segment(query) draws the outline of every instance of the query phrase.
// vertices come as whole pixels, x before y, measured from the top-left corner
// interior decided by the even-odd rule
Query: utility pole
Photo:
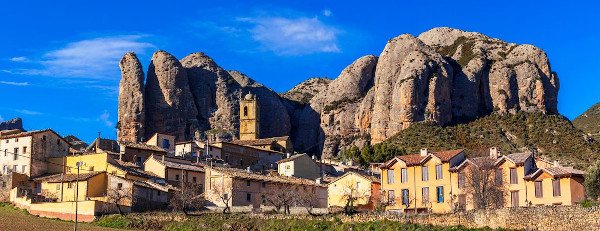
[[[78,219],[78,193],[79,189],[78,184],[79,180],[80,168],[84,163],[83,161],[80,161],[76,163],[77,170],[76,185],[75,204],[75,216],[74,231],[78,230],[77,229]]]

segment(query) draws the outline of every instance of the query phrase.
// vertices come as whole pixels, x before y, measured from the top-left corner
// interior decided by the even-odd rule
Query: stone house
[[[321,177],[321,172],[319,167],[313,159],[306,154],[297,154],[276,162],[278,165],[277,169],[278,173],[283,176],[296,177],[314,180]]]
[[[179,185],[181,181],[197,184],[202,188],[205,186],[205,170],[202,165],[193,163],[189,160],[160,156],[150,156],[144,164],[144,171],[151,173],[163,179],[170,184],[175,185]]]
[[[149,157],[154,155],[157,156],[167,155],[167,150],[157,146],[140,143],[122,143],[120,147],[120,155],[119,160],[129,162],[135,163],[139,166],[143,166],[143,164]]]
[[[165,134],[155,133],[146,141],[146,144],[149,145],[159,147],[163,149],[167,152],[169,156],[174,156],[175,154],[175,146],[176,148],[175,140],[175,136]]]
[[[312,180],[275,175],[265,175],[235,168],[206,167],[206,179],[205,198],[210,206],[225,207],[226,202],[230,207],[243,206],[250,206],[256,210],[272,206],[274,201],[287,199],[292,207],[300,207],[327,208],[327,186]]]
[[[65,156],[69,154],[69,148],[70,144],[54,131],[50,129],[40,130],[27,132],[7,133],[3,133],[0,137],[0,164],[2,167],[2,174],[6,174],[9,172],[19,172],[31,177],[41,176],[47,172],[49,165],[45,162],[48,158]]]
[[[229,142],[223,142],[215,144],[215,145],[221,148],[221,158],[230,166],[236,168],[245,169],[250,166],[252,170],[258,171],[262,171],[270,169],[275,169],[279,160],[283,159],[286,155],[285,153],[269,150],[248,146],[241,145]]]

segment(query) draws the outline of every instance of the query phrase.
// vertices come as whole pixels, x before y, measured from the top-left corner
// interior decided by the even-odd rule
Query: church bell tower
[[[240,101],[240,140],[254,140],[260,138],[259,125],[259,107],[257,99],[255,95],[248,93]]]

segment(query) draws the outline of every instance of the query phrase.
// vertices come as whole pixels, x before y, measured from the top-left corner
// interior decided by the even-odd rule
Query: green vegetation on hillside
[[[573,125],[578,128],[590,135],[595,139],[600,141],[600,103],[597,103],[590,108],[585,112],[573,120]]]
[[[540,113],[530,113],[520,112],[514,115],[504,115],[494,114],[466,123],[443,127],[428,123],[417,123],[399,133],[385,142],[409,153],[415,153],[424,147],[434,150],[441,150],[465,148],[469,156],[476,156],[488,154],[488,149],[493,146],[498,147],[503,154],[528,150],[536,150],[540,155],[552,160],[558,160],[565,165],[570,165],[585,170],[589,165],[593,164],[600,155],[600,144],[592,139],[587,139],[581,131],[576,128],[564,117],[557,115],[547,115]]]
[[[324,230],[413,230],[451,230],[455,231],[466,230],[494,230],[489,228],[471,229],[460,226],[442,227],[428,225],[408,224],[398,221],[391,221],[387,220],[364,222],[342,222],[340,218],[335,216],[325,216],[311,219],[298,217],[276,218],[268,219],[250,215],[240,214],[203,214],[196,216],[179,216],[172,214],[131,214],[126,216],[120,215],[111,215],[102,217],[94,224],[106,227],[151,230],[232,230],[301,230],[306,231],[313,230],[317,231]]]

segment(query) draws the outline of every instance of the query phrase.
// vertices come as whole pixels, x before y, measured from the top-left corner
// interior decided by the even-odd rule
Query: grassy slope
[[[503,154],[522,151],[526,148],[535,148],[540,155],[552,160],[558,159],[561,163],[584,169],[600,156],[600,144],[596,141],[590,139],[586,140],[583,133],[572,125],[568,120],[561,116],[551,115],[546,115],[539,113],[519,113],[515,115],[501,115],[493,114],[468,123],[442,127],[424,123],[416,124],[385,141],[404,149],[410,153],[417,152],[420,148],[425,147],[434,150],[465,148],[468,154],[474,156],[485,155],[489,147],[497,146]]]
[[[573,122],[574,126],[589,134],[591,134],[594,139],[600,140],[600,103],[597,103],[587,110],[581,115],[574,119]]]
[[[18,209],[6,203],[0,203],[0,230],[21,230],[25,231],[50,230],[73,230],[73,222],[64,221],[53,219],[42,218],[28,214],[25,210]],[[101,231],[116,230],[108,228],[94,226],[90,224],[78,224],[78,230],[94,230]]]
[[[95,224],[113,227],[123,227],[140,229],[182,230],[301,230],[303,231],[318,230],[408,230],[492,230],[484,228],[482,229],[467,229],[463,227],[436,227],[428,225],[405,224],[397,221],[381,221],[354,223],[342,223],[339,218],[332,216],[310,219],[288,218],[290,219],[265,219],[255,218],[242,214],[206,214],[190,217],[184,217],[177,215],[172,215],[169,219],[167,214],[131,214],[126,216],[114,215],[103,217]]]

